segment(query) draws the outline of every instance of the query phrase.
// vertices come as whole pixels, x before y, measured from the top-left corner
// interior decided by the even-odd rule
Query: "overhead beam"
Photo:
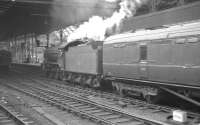
[[[39,4],[53,4],[53,2],[49,1],[33,0],[0,0],[3,2],[7,2],[20,3],[26,3]]]
[[[100,5],[106,5],[104,4],[108,5],[106,7],[104,6],[97,6],[93,7],[95,6],[92,4],[94,2],[74,2],[73,0],[71,1],[67,1],[67,0],[63,2],[64,1],[59,0],[53,1],[55,0],[1,0],[1,2],[6,2],[21,3],[36,4],[50,5],[63,6],[72,6],[76,7],[77,6],[84,7],[100,8],[114,9],[113,7],[114,3],[115,5],[116,3],[105,2],[104,0],[98,0],[101,2],[96,2]]]

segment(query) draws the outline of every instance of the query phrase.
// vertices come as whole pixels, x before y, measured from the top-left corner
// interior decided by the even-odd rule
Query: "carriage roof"
[[[197,22],[184,23],[176,25],[170,26],[169,26],[166,28],[151,30],[142,30],[131,33],[126,33],[114,35],[109,37],[105,40],[104,44],[110,44],[115,43],[128,42],[145,41],[159,39],[174,38],[178,37],[189,36],[200,35],[200,21],[195,21]]]

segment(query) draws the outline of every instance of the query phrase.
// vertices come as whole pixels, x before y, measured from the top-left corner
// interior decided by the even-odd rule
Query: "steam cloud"
[[[119,31],[120,30],[119,27],[121,22],[126,18],[133,17],[136,12],[137,9],[142,5],[148,1],[146,0],[123,0],[118,4],[120,4],[120,8],[119,10],[114,12],[110,18],[104,19],[102,17],[98,16],[94,16],[90,18],[88,22],[85,22],[78,27],[74,32],[69,35],[67,41],[70,42],[74,41],[74,40],[87,38],[99,41],[101,41],[105,39],[106,35],[109,36],[109,32],[115,33]],[[108,1],[112,2],[115,0],[109,0]]]
[[[80,22],[88,21],[89,18],[95,15],[98,15],[102,17],[104,16],[109,17],[112,15],[115,10],[116,7],[118,6],[117,3],[110,2],[106,2],[103,0],[52,0],[53,2],[50,9],[49,10],[50,16],[52,17],[50,22],[49,22],[52,27],[63,27],[76,24],[76,25],[81,23]]]

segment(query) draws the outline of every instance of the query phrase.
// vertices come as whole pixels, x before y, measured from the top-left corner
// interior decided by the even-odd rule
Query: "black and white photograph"
[[[200,125],[200,0],[0,0],[0,125]]]

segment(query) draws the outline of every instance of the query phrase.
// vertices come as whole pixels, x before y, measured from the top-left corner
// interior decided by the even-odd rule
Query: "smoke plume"
[[[111,34],[116,33],[120,31],[119,26],[120,28],[120,23],[125,19],[131,17],[135,14],[137,9],[142,5],[148,1],[146,0],[122,0],[119,4],[120,7],[119,10],[114,12],[110,18],[103,19],[102,17],[98,16],[94,16],[89,19],[88,22],[85,22],[78,27],[73,33],[68,36],[68,42],[74,41],[74,40],[87,38],[95,40],[100,41],[104,40],[106,36],[108,36]],[[108,0],[111,2],[116,1],[114,0]]]
[[[102,17],[107,16],[105,17],[110,17],[114,11],[115,11],[117,6],[118,6],[117,3],[107,2],[103,0],[52,0],[53,2],[52,6],[51,4],[51,8],[49,11],[51,18],[51,25],[53,25],[53,27],[58,27],[59,30],[59,27],[64,27],[76,24],[76,25],[86,21],[91,17],[95,15],[98,15]]]

